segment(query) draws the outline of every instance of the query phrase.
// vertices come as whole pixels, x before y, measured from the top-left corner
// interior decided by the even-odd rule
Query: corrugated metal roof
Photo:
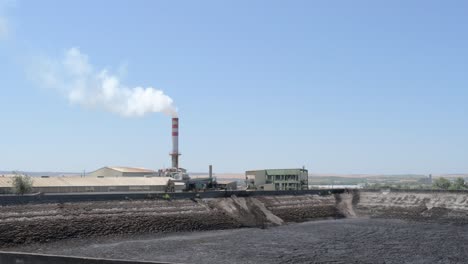
[[[0,177],[0,187],[11,187],[12,185],[12,179],[14,178],[10,177]]]
[[[85,177],[59,177],[39,178],[33,177],[33,187],[55,187],[88,186],[162,186],[166,185],[169,180],[175,180],[170,177],[108,177],[103,178]],[[12,178],[6,177],[0,177],[0,187],[12,187]]]
[[[266,170],[268,175],[283,175],[298,174],[304,171],[303,169],[268,169]]]
[[[148,169],[144,168],[125,167],[114,166],[110,167],[105,167],[107,168],[121,172],[127,172],[132,173],[130,172],[140,173],[138,172],[147,173],[155,173],[155,171],[153,170]]]
[[[296,169],[272,169],[256,170],[246,171],[246,174],[254,174],[258,172],[265,172],[269,175],[284,175],[293,174],[297,174],[303,171],[307,173],[307,169],[298,168]]]

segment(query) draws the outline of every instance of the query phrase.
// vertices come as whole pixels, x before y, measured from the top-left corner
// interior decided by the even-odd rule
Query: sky
[[[180,138],[181,166],[193,172],[205,172],[212,163],[215,173],[241,173],[250,169],[305,167],[312,173],[377,173],[381,174],[428,173],[468,173],[468,1],[297,1],[230,1],[190,1],[56,0],[28,1],[0,0],[0,170],[47,171],[91,171],[104,166],[120,165],[157,169],[170,166],[171,126],[170,109],[177,109],[180,120]],[[102,86],[118,96],[104,97],[95,91]],[[121,109],[129,97],[140,98],[128,109]],[[157,104],[144,105],[153,95]],[[135,97],[137,86],[141,93]]]

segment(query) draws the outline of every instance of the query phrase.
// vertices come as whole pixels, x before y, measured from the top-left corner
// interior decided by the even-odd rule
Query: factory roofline
[[[144,168],[129,167],[113,166],[107,166],[103,168],[106,168],[117,171],[121,172],[132,173],[132,172],[137,173],[141,172],[144,173],[155,173],[155,171],[153,170],[148,169]]]
[[[46,178],[36,177],[32,177],[33,187],[74,187],[97,186],[163,186],[167,185],[168,181],[175,180],[170,177],[108,177],[104,178],[84,177],[80,177],[74,176],[72,177],[50,177]],[[0,187],[12,187],[13,181],[12,177],[0,177]]]
[[[252,172],[265,171],[274,173],[277,172],[294,171],[308,171],[307,169],[303,168],[291,168],[287,169],[265,169],[253,170],[249,170],[245,172],[247,173]]]

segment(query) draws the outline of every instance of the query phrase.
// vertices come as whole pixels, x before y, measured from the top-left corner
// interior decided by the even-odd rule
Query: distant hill
[[[427,177],[430,175],[428,174],[328,174],[312,173],[308,175],[310,176],[308,177],[328,177],[333,178],[331,177],[346,178],[399,178],[418,178]],[[432,174],[433,177],[445,177],[450,178],[457,177],[461,177],[465,178],[468,177],[468,173],[458,173],[454,174]]]

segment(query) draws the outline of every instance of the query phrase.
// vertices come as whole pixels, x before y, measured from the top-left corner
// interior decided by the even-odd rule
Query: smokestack
[[[209,178],[211,179],[213,175],[212,166],[213,165],[209,165]]]
[[[179,168],[178,159],[181,154],[179,153],[178,144],[178,139],[179,119],[175,117],[176,118],[172,118],[172,148],[173,146],[172,153],[170,154],[172,157],[172,167],[175,168]]]

